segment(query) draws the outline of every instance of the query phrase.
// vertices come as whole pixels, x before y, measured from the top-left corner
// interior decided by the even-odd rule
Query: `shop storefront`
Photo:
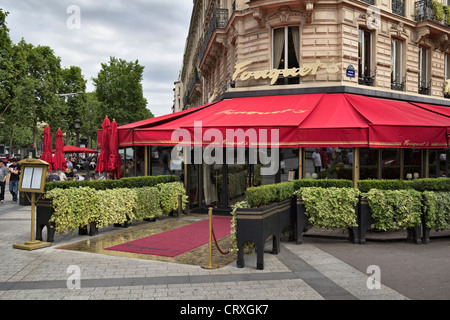
[[[191,208],[204,208],[210,205],[227,210],[233,203],[242,200],[246,187],[306,178],[354,180],[355,185],[359,179],[408,179],[446,176],[448,172],[448,129],[450,125],[450,117],[445,107],[343,93],[315,93],[307,94],[243,97],[234,97],[189,110],[119,127],[119,144],[122,149],[125,176],[175,174],[179,180],[184,182],[190,199]],[[174,155],[183,161],[175,161]]]

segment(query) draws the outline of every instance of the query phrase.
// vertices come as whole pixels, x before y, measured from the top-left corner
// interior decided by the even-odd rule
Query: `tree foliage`
[[[111,56],[108,64],[102,63],[102,67],[97,77],[93,79],[98,99],[100,103],[99,110],[99,118],[97,120],[100,124],[106,114],[111,119],[115,118],[119,126],[122,125],[145,119],[152,118],[152,114],[146,107],[147,102],[143,95],[143,89],[142,84],[144,67],[139,64],[138,60],[131,62],[113,57]]]

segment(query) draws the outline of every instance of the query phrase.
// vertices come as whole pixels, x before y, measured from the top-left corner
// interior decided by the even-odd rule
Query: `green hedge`
[[[46,183],[45,187],[45,191],[49,191],[55,188],[59,188],[64,189],[82,187],[88,187],[92,188],[96,190],[104,190],[118,188],[132,188],[151,187],[155,187],[157,184],[175,182],[177,177],[174,175],[162,175],[160,176],[151,176],[135,177],[123,178],[116,180],[96,180],[92,181],[84,180],[80,181],[76,180],[66,181],[60,181],[50,182]]]
[[[358,204],[360,192],[357,188],[340,188],[332,187],[328,188],[314,187],[302,188],[295,192],[303,200],[305,207],[305,213],[308,218],[309,223],[314,227],[319,228],[344,229],[358,226],[357,225],[357,217],[355,207]]]
[[[295,190],[306,187],[316,187],[329,188],[333,187],[340,188],[352,188],[353,184],[352,180],[336,179],[317,179],[307,178],[309,179],[295,180],[293,181],[295,188]]]
[[[387,190],[371,189],[366,195],[375,222],[375,226],[377,229],[386,231],[388,229],[403,230],[414,227],[421,224],[422,208],[422,193],[413,189],[399,190]]]
[[[168,214],[173,210],[177,210],[179,206],[178,195],[183,195],[182,204],[184,209],[187,202],[186,192],[181,182],[173,182],[169,183],[159,184],[155,187],[129,188],[118,188],[103,190],[99,190],[89,187],[65,188],[55,188],[47,192],[45,196],[51,199],[54,212],[50,220],[55,224],[55,228],[58,233],[73,232],[78,228],[86,225],[91,222],[95,222],[98,228],[103,228],[114,223],[122,223],[129,220],[142,220],[146,218],[155,218],[163,214]]]
[[[424,222],[426,227],[430,229],[434,229],[437,231],[446,230],[450,229],[450,192],[442,192],[424,191],[423,194],[423,202]]]
[[[276,184],[257,186],[259,187],[253,187],[247,188],[246,193],[246,199],[250,207],[258,207],[272,203],[276,202],[280,202],[292,197],[293,197],[295,189],[294,181],[289,182],[285,182]]]
[[[371,189],[388,190],[402,190],[411,189],[422,192],[425,191],[450,191],[450,178],[422,178],[424,179],[404,180],[362,180],[358,181],[358,187],[361,192],[366,193]]]

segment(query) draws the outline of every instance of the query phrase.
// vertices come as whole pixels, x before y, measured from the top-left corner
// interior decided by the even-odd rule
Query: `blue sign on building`
[[[346,70],[346,75],[347,77],[354,78],[356,73],[355,70],[354,66],[353,65],[349,65]]]

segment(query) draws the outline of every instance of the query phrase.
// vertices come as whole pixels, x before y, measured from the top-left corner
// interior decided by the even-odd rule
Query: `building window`
[[[273,67],[275,69],[284,69],[299,68],[300,64],[300,28],[297,26],[288,26],[279,28],[273,29],[272,48],[273,57],[272,55]],[[276,84],[299,84],[299,77],[292,77],[290,78],[279,78]]]
[[[392,12],[399,15],[404,16],[405,16],[405,0],[392,0]]]
[[[424,47],[419,47],[419,88],[418,90],[419,94],[424,94],[429,95],[430,93],[429,69],[429,49]]]
[[[395,90],[404,91],[404,80],[402,77],[402,41],[397,39],[392,38],[391,43],[391,89]]]
[[[372,69],[372,34],[368,31],[360,28],[359,33],[359,52],[358,75],[358,83],[363,85],[374,86],[374,72]]]

